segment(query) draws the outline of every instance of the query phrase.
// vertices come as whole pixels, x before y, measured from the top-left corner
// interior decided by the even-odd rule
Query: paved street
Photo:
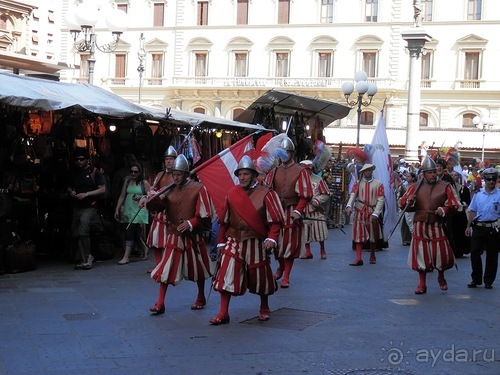
[[[158,288],[146,272],[154,260],[132,262],[124,266],[117,266],[118,258],[97,263],[91,271],[77,271],[67,262],[41,258],[37,271],[0,276],[0,374],[157,374],[459,374],[500,374],[500,282],[491,290],[466,288],[470,278],[470,258],[457,259],[458,268],[446,272],[450,291],[440,292],[437,282],[437,273],[429,274],[427,295],[414,295],[419,276],[405,265],[408,248],[401,245],[397,234],[392,238],[389,249],[377,253],[378,264],[368,265],[368,253],[364,252],[365,266],[349,267],[355,253],[350,248],[350,226],[346,226],[347,236],[338,229],[332,229],[327,244],[328,260],[319,260],[319,244],[313,244],[314,260],[296,260],[289,289],[280,289],[270,300],[272,313],[270,322],[257,322],[259,297],[250,294],[232,299],[230,307],[231,324],[212,327],[207,321],[218,312],[219,294],[213,292],[205,310],[193,311],[188,308],[195,299],[196,285],[187,281],[168,289],[165,315],[150,316],[148,309],[156,300]]]

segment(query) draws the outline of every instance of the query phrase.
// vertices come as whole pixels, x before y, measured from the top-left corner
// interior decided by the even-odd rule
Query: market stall
[[[112,212],[121,184],[113,182],[124,168],[124,156],[133,154],[143,166],[145,177],[151,181],[157,171],[162,168],[163,154],[170,144],[186,155],[193,165],[204,161],[246,134],[265,128],[259,125],[246,124],[188,112],[140,107],[98,87],[86,84],[71,84],[0,73],[0,127],[2,131],[0,143],[0,225],[3,229],[2,244],[11,231],[15,231],[24,240],[36,241],[38,250],[60,256],[67,251],[69,215],[70,208],[65,195],[69,175],[74,163],[70,155],[77,146],[89,149],[93,165],[99,168],[107,178],[107,194],[102,200],[102,213]]]

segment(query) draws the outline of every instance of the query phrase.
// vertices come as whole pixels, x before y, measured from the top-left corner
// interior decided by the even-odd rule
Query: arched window
[[[1,16],[0,17],[0,29],[3,30],[7,30],[7,17],[3,15]]]
[[[240,108],[236,108],[235,110],[234,108],[232,115],[232,119],[236,119],[240,114],[244,112],[244,109]]]
[[[373,125],[374,123],[374,116],[373,112],[369,111],[363,111],[361,114],[361,125]]]
[[[429,126],[428,117],[429,117],[427,113],[423,112],[420,112],[419,126],[422,127],[427,127]]]
[[[462,117],[462,127],[465,128],[475,128],[475,126],[473,122],[474,117],[478,115],[474,113],[464,113]]]
[[[207,113],[206,112],[205,108],[201,107],[197,107],[193,109],[193,112],[203,114]]]

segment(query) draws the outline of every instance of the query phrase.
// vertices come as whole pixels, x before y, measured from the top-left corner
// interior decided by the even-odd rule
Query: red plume
[[[369,159],[369,158],[366,153],[362,150],[358,148],[351,148],[346,151],[346,159],[349,159],[354,158],[364,163],[366,163]]]

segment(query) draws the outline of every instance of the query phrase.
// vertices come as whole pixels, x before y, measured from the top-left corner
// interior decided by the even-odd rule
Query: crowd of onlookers
[[[484,183],[482,173],[486,167],[481,167],[477,165],[469,164],[462,164],[456,163],[452,160],[446,160],[446,158],[437,158],[436,161],[438,168],[438,175],[440,176],[445,175],[450,177],[444,177],[456,187],[463,185],[467,188],[472,196],[483,187]],[[406,185],[409,179],[412,181],[416,181],[420,170],[420,162],[408,163],[403,157],[394,165],[396,190],[402,185]],[[500,171],[500,165],[488,165],[488,167],[492,167]],[[497,182],[497,187],[500,187],[500,178]]]

